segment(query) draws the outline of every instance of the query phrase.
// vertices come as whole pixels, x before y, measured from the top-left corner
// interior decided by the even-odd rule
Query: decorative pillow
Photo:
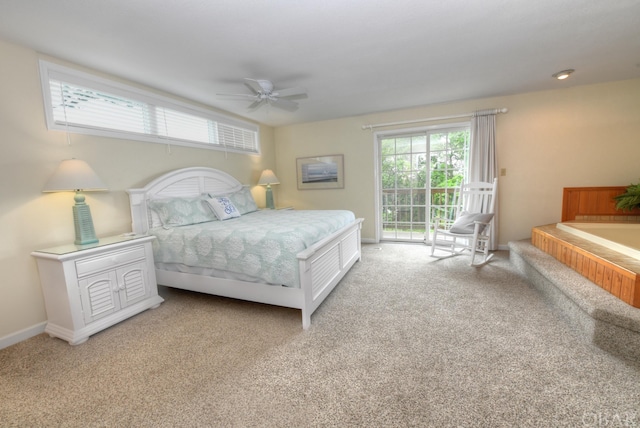
[[[227,197],[236,208],[241,215],[242,215],[259,210],[252,195],[249,188],[244,186],[239,190],[230,194],[218,195],[211,197]]]
[[[219,220],[224,220],[241,216],[240,212],[237,209],[228,197],[214,197],[216,198],[207,199],[206,201],[213,210]]]
[[[462,212],[460,216],[456,219],[454,223],[449,230],[449,231],[453,233],[464,234],[474,234],[475,222],[476,221],[483,223],[488,223],[493,218],[494,214],[470,213],[466,212]],[[487,225],[481,224],[478,232],[482,233]]]
[[[149,200],[149,206],[158,216],[161,222],[164,227],[174,227],[213,221],[217,219],[213,212],[209,208],[203,204],[203,199],[199,198],[168,198],[168,199]]]

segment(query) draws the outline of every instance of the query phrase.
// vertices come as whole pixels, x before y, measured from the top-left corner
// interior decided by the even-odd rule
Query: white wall
[[[275,154],[272,128],[261,125],[262,156],[229,153],[227,157],[219,151],[171,146],[171,154],[164,145],[80,135],[71,135],[72,146],[67,145],[64,132],[46,130],[38,67],[38,54],[31,50],[0,40],[0,145],[2,152],[0,160],[0,270],[2,277],[0,284],[0,344],[8,342],[15,333],[41,325],[47,319],[35,261],[30,255],[32,251],[72,242],[74,238],[72,213],[73,193],[42,194],[41,189],[61,160],[74,157],[87,161],[108,186],[109,192],[86,193],[87,201],[91,208],[96,234],[100,237],[131,231],[127,189],[140,186],[167,171],[187,166],[209,166],[226,171],[245,184],[255,185],[262,170],[266,168],[275,169]],[[264,188],[259,186],[252,189],[258,203],[264,205]]]
[[[109,192],[87,194],[98,237],[130,231],[130,216],[126,189],[140,186],[164,172],[182,167],[201,165],[215,167],[230,173],[246,184],[255,184],[264,168],[274,169],[281,182],[274,190],[277,205],[293,205],[297,208],[348,208],[364,219],[363,239],[374,238],[374,182],[373,133],[360,129],[363,124],[396,121],[469,112],[477,109],[507,107],[510,113],[497,116],[498,167],[507,169],[507,175],[500,180],[500,218],[499,242],[504,245],[510,241],[529,237],[531,227],[560,221],[562,188],[570,186],[626,185],[640,180],[640,79],[414,108],[405,110],[275,128],[261,126],[262,156],[231,154],[226,158],[222,152],[173,146],[170,154],[164,145],[78,135],[72,135],[72,146],[67,145],[64,133],[46,130],[38,72],[38,53],[0,40],[0,237],[0,294],[0,341],[45,322],[46,316],[35,260],[29,255],[34,250],[71,242],[74,238],[71,208],[73,200],[71,193],[42,194],[40,190],[61,160],[74,157],[86,160],[109,187]],[[331,190],[297,191],[295,158],[331,154],[345,154],[345,189]],[[253,191],[259,205],[264,205],[264,188],[256,187]]]
[[[576,186],[624,186],[640,180],[640,79],[594,85],[570,87],[570,82],[559,82],[556,90],[458,102],[363,116],[281,127],[275,129],[277,172],[280,182],[280,205],[294,205],[300,208],[345,208],[353,210],[358,217],[364,217],[363,239],[373,239],[375,235],[374,214],[374,133],[360,129],[362,125],[459,114],[487,108],[509,108],[509,113],[497,115],[497,139],[499,168],[506,168],[507,174],[499,179],[499,210],[500,216],[499,243],[504,246],[510,241],[528,238],[532,227],[561,221],[562,188]],[[345,190],[296,190],[296,157],[317,156],[344,153]]]

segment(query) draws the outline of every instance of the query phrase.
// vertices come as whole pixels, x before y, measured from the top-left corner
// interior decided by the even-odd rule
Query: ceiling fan
[[[305,88],[300,87],[296,87],[284,89],[275,89],[273,83],[268,80],[244,78],[244,82],[251,90],[253,94],[216,94],[218,95],[238,98],[242,99],[253,100],[252,104],[248,108],[252,110],[256,109],[264,105],[271,105],[275,107],[290,111],[294,111],[298,109],[298,104],[290,99],[306,98],[307,94]]]

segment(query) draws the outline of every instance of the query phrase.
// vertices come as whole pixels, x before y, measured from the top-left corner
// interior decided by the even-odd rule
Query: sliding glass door
[[[431,219],[435,217],[451,217],[456,192],[467,173],[469,146],[469,126],[436,127],[405,133],[382,133],[378,135],[381,197],[379,199],[381,239],[392,241],[410,241],[421,242],[429,240]]]
[[[382,240],[406,240],[411,241],[422,240],[425,232],[427,156],[427,138],[425,133],[410,135],[393,135],[380,140],[382,191]]]
[[[425,240],[429,242],[433,232],[431,225],[434,218],[442,218],[450,222],[454,222],[460,184],[464,182],[468,174],[469,146],[470,135],[469,127],[459,129],[449,129],[430,134],[430,178],[429,217],[430,221],[428,229],[429,233],[425,236]]]

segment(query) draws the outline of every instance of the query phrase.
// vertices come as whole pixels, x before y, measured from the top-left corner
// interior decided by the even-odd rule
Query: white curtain
[[[469,175],[469,181],[493,182],[494,179],[498,177],[498,169],[495,138],[496,130],[496,115],[499,111],[495,109],[489,110],[480,110],[475,112],[471,120],[471,133]],[[498,195],[496,194],[493,228],[491,235],[490,250],[497,250],[497,234],[499,221],[498,216]]]

